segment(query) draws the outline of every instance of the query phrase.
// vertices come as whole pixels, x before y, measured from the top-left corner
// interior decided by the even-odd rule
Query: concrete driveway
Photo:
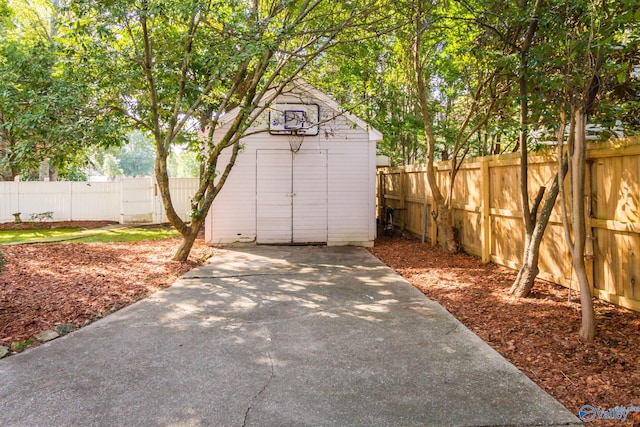
[[[169,288],[67,336],[0,361],[0,418],[4,425],[19,426],[135,426],[381,426],[580,425],[579,420],[439,306],[361,248],[250,246],[219,251],[209,264],[193,270]]]

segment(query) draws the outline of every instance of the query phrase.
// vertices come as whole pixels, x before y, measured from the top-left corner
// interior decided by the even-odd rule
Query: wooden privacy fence
[[[640,137],[591,145],[587,155],[586,198],[587,243],[586,254],[587,268],[594,295],[602,299],[640,312]],[[453,188],[454,221],[461,244],[465,251],[497,264],[515,269],[521,266],[524,243],[524,233],[520,197],[520,168],[519,153],[469,159],[462,165]],[[401,208],[394,219],[396,225],[419,236],[424,234],[431,242],[436,236],[436,228],[430,214],[432,210],[432,198],[427,186],[425,166],[406,166],[408,167],[379,169],[377,173],[377,206],[380,219],[385,207]],[[541,245],[540,254],[540,278],[574,289],[578,286],[571,267],[571,261],[563,230],[559,196]],[[541,185],[549,188],[557,170],[557,157],[551,153],[529,157],[528,173],[530,201],[534,198]],[[447,191],[450,162],[442,162],[437,165],[437,181]]]

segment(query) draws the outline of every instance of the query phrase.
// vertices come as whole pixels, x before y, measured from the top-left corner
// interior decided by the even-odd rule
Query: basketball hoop
[[[289,139],[289,141],[290,149],[292,153],[296,153],[300,150],[302,143],[304,139],[304,133],[300,132],[300,130],[299,129],[295,129],[290,132],[288,139]]]

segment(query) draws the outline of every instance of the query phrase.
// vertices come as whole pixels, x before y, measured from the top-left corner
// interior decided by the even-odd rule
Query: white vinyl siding
[[[327,243],[327,158],[325,150],[302,150],[294,154],[287,150],[257,150],[257,182],[256,186],[257,222],[257,243]]]
[[[329,157],[329,190],[332,207],[329,211],[329,221],[331,225],[328,238],[333,244],[353,244],[369,240],[369,222],[371,216],[369,212],[369,198],[374,196],[369,191],[368,149],[370,144],[367,140],[358,140],[353,139],[331,150]]]
[[[288,136],[259,132],[246,137],[242,141],[244,148],[224,187],[214,202],[207,223],[206,240],[211,244],[241,242],[278,243],[326,243],[330,245],[372,245],[375,234],[375,141],[370,139],[370,131],[341,115],[321,125],[319,135],[304,137],[300,151],[293,156],[290,150]],[[278,101],[318,103],[322,120],[331,119],[340,109],[335,105],[328,105],[320,98],[287,96]],[[229,154],[227,149],[218,163],[219,169],[223,169]],[[215,135],[224,133],[224,126]]]
[[[290,150],[257,150],[257,185],[256,198],[257,210],[256,214],[257,220],[257,243],[292,243],[292,197],[291,154]]]
[[[255,196],[256,192],[255,185],[255,149],[251,156],[244,152],[239,155],[229,177],[214,201],[206,224],[205,237],[206,241],[213,244],[237,242],[250,242],[255,240],[256,230],[255,217]],[[222,173],[230,157],[230,150],[224,150],[218,161],[218,174]]]
[[[328,211],[327,170],[327,150],[302,150],[292,156],[293,178],[292,184],[293,192],[293,243],[327,243],[328,231]]]

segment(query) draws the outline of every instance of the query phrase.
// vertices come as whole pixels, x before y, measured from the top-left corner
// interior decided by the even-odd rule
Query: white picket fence
[[[163,223],[168,221],[157,186],[153,178],[145,178],[126,178],[113,182],[10,182],[0,181],[0,222],[9,222],[14,220],[14,214],[20,212],[22,220],[30,220],[31,216],[52,211],[52,221],[110,220],[124,224],[133,223]],[[175,209],[184,220],[188,220],[188,212],[190,208],[190,198],[194,195],[198,185],[198,178],[172,178],[169,183]]]

